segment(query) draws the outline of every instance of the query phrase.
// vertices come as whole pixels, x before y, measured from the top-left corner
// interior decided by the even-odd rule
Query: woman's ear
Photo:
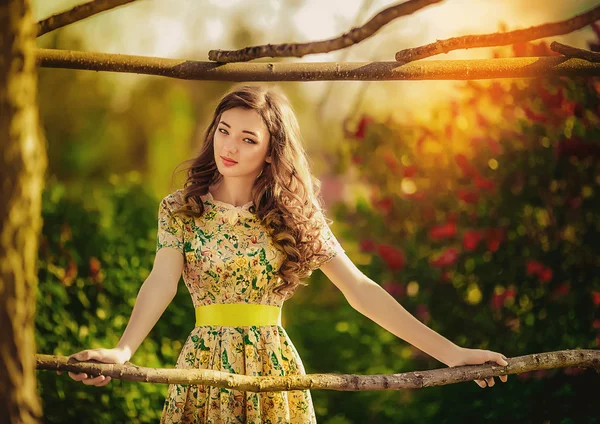
[[[270,157],[272,156],[267,156],[265,159],[265,160],[267,163],[271,163],[272,158]]]

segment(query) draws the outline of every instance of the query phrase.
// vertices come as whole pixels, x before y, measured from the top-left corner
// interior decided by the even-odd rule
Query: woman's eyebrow
[[[243,130],[242,132],[251,134],[258,138],[258,135],[255,133],[251,131],[247,130]],[[224,121],[221,120],[220,123],[228,127],[229,128],[231,128],[231,126]]]

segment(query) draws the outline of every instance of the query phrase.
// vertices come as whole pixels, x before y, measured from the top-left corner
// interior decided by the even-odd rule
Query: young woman
[[[157,251],[153,269],[141,288],[129,323],[116,348],[85,350],[71,356],[78,360],[93,359],[110,363],[123,363],[129,360],[173,298],[182,273],[196,311],[196,323],[182,349],[177,362],[177,368],[205,368],[254,376],[306,374],[298,353],[281,324],[280,315],[283,302],[290,298],[302,280],[318,268],[339,288],[352,307],[389,331],[447,365],[454,366],[494,361],[507,366],[504,355],[491,351],[459,347],[426,326],[410,314],[383,289],[360,271],[347,256],[327,224],[318,195],[319,183],[312,175],[302,144],[297,120],[286,96],[263,86],[248,85],[237,87],[223,97],[205,134],[201,150],[188,169],[185,187],[166,196],[159,205]],[[310,392],[306,390],[253,393],[208,386],[171,384],[161,418],[161,423],[273,422],[316,423]],[[70,373],[71,378],[89,385],[104,386],[110,381],[109,377]],[[476,381],[481,387],[494,386],[494,378]]]

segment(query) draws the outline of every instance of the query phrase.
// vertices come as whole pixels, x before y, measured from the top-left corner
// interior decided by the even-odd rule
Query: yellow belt
[[[195,308],[196,322],[195,326],[262,326],[281,325],[281,307],[261,304],[254,304],[236,303],[234,304],[216,304],[201,306]]]

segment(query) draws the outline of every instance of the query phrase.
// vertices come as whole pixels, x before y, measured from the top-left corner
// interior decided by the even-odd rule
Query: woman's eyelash
[[[219,128],[219,131],[225,134],[226,133],[228,134],[227,130],[226,130],[223,128]],[[246,140],[250,140],[251,144],[255,144],[257,143],[253,140],[249,138],[244,139]]]

